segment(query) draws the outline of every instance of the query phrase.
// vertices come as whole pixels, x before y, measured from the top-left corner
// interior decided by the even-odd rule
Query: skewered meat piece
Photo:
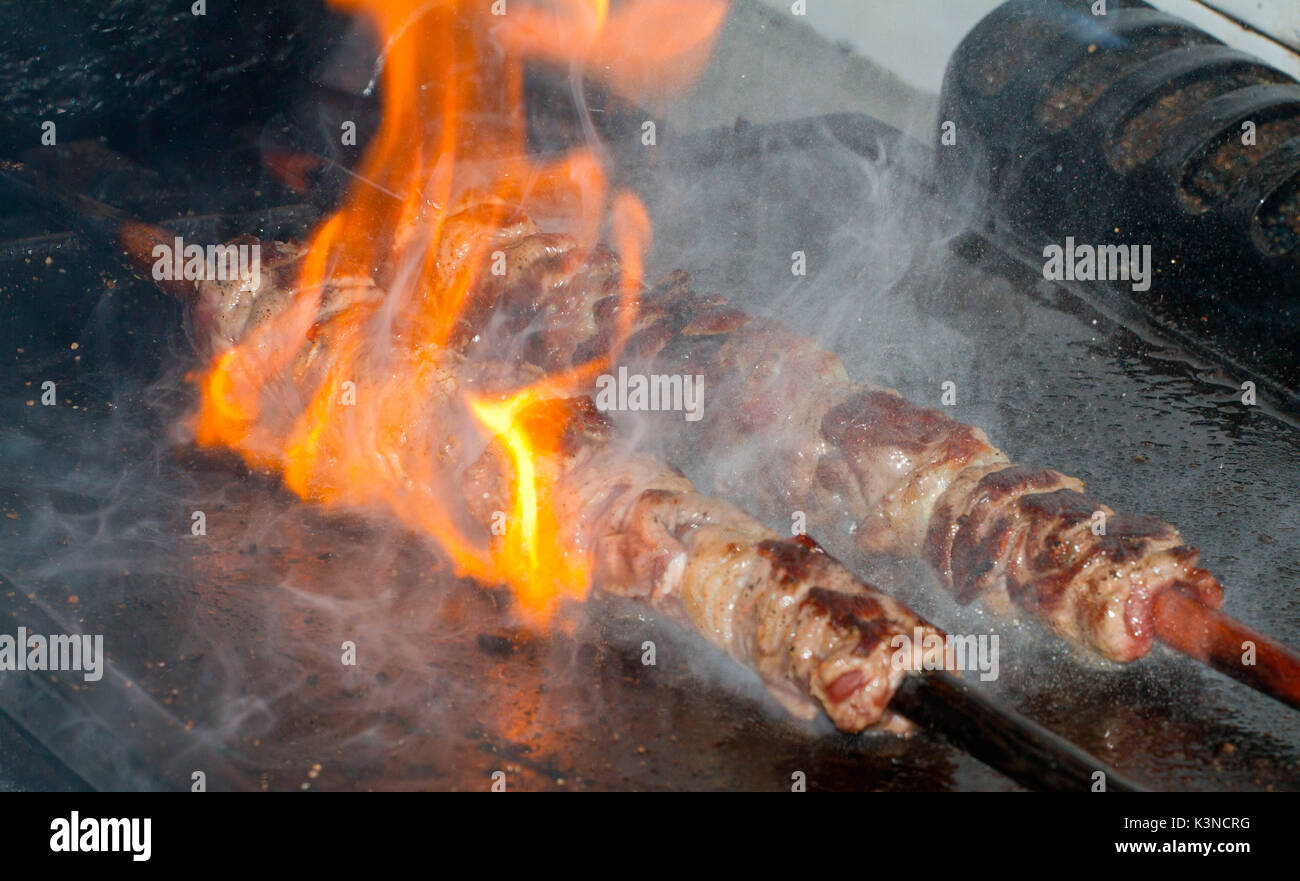
[[[796,509],[827,530],[850,521],[862,550],[925,558],[962,603],[982,598],[998,611],[1017,605],[1041,619],[1053,632],[1113,660],[1126,662],[1144,655],[1154,642],[1154,601],[1176,584],[1210,609],[1222,605],[1222,589],[1169,523],[1114,511],[1085,495],[1081,481],[1052,470],[1017,466],[978,429],[906,401],[897,392],[850,380],[838,357],[773,321],[749,317],[718,296],[697,294],[683,272],[668,276],[631,303],[619,294],[620,269],[612,254],[599,249],[585,256],[570,237],[535,233],[521,222],[504,246],[508,270],[503,278],[481,285],[475,310],[465,314],[465,334],[475,332],[477,317],[490,312],[529,334],[529,356],[548,370],[564,369],[600,355],[627,329],[621,362],[643,373],[702,374],[708,390],[708,418],[692,425],[664,419],[655,434],[668,437],[666,453],[673,462],[696,456],[716,467],[719,493],[783,519]],[[451,219],[452,237],[484,235],[471,216]],[[766,454],[758,461],[726,455],[762,436]]]
[[[939,638],[941,634],[895,600],[874,590],[807,538],[783,539],[736,507],[699,493],[688,479],[655,458],[629,449],[615,437],[612,423],[585,397],[545,401],[546,417],[562,424],[560,442],[539,452],[536,465],[566,546],[585,556],[593,585],[604,592],[636,599],[698,630],[706,639],[758,673],[771,693],[794,714],[811,718],[819,705],[840,730],[855,732],[877,725],[898,730],[908,726],[887,707],[916,657],[899,649],[898,636],[912,642],[918,632]],[[498,440],[482,447],[439,439],[473,437],[476,431],[465,406],[466,394],[488,395],[538,379],[536,367],[467,358],[454,348],[404,350],[397,346],[355,366],[379,370],[401,356],[419,359],[413,410],[402,414],[403,435],[376,452],[393,471],[427,478],[383,490],[333,485],[329,473],[309,475],[301,493],[370,508],[386,502],[398,516],[427,499],[431,504],[457,493],[467,522],[456,524],[487,542],[494,510],[509,510],[514,465]],[[258,418],[274,438],[297,419],[329,372],[330,359],[382,304],[370,279],[336,278],[309,301],[291,286],[302,249],[266,243],[262,251],[276,256],[254,290],[241,290],[238,283],[201,282],[190,310],[199,348],[216,358],[238,346],[260,346],[256,331],[286,317],[305,302],[316,311],[311,328],[298,339],[300,350],[276,361],[278,374],[270,379]],[[316,441],[326,450],[338,437],[365,435],[353,408],[341,407]],[[254,431],[242,451],[254,462],[288,468],[271,448],[257,449]],[[452,242],[442,256],[450,264],[459,259]],[[497,232],[499,240],[511,235],[509,226]]]
[[[662,465],[650,459],[635,463],[646,470],[659,472],[651,488],[627,483],[632,468],[626,451],[599,454],[580,466],[564,485],[581,487],[557,506],[559,514],[587,527],[587,535],[596,536],[594,584],[604,591],[638,599],[695,628],[713,644],[759,673],[772,693],[793,715],[810,717],[818,702],[838,729],[855,732],[880,722],[896,722],[886,708],[912,661],[895,650],[915,638],[914,628],[937,633],[901,604],[860,581],[807,537],[784,540],[738,509],[698,493],[682,476],[667,476]],[[593,512],[609,512],[591,523]]]

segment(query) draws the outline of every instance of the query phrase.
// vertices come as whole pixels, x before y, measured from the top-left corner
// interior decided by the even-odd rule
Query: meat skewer
[[[674,274],[638,299],[631,321],[619,313],[628,306],[616,293],[621,274],[613,256],[603,251],[584,259],[568,237],[541,235],[526,217],[516,216],[497,237],[511,264],[500,285],[483,284],[463,317],[462,343],[488,314],[504,310],[533,328],[533,358],[550,369],[573,365],[609,346],[613,327],[626,320],[629,357],[687,365],[705,372],[715,391],[712,399],[733,402],[732,413],[711,421],[705,443],[716,451],[735,441],[725,433],[778,427],[785,469],[725,474],[723,486],[751,488],[745,495],[806,509],[814,522],[827,523],[847,510],[860,523],[859,542],[866,550],[928,557],[958,599],[967,603],[983,592],[994,610],[1005,610],[1013,602],[1039,616],[1058,634],[1115,661],[1143,656],[1155,638],[1292,706],[1300,706],[1300,657],[1217,611],[1222,589],[1167,523],[1116,513],[1087,499],[1080,482],[1053,471],[1012,466],[978,429],[910,404],[891,391],[851,383],[837,358],[773,322],[755,321],[716,296],[695,295],[684,273]],[[455,250],[454,237],[484,234],[472,211],[449,222],[443,251]],[[1025,544],[1031,539],[1037,548],[1072,549],[1072,570],[1060,556],[1039,552],[1026,563]],[[1127,563],[1120,578],[1087,579],[1098,563]],[[1257,648],[1257,665],[1242,665],[1240,653],[1247,640]],[[1099,511],[1108,520],[1106,535],[1096,535],[1090,527]],[[123,238],[140,254],[128,225]],[[953,515],[963,500],[975,509]],[[1011,507],[1017,516],[992,516]],[[783,394],[781,384],[801,383]]]
[[[1147,654],[1155,638],[1293,707],[1300,708],[1300,655],[1219,612],[1223,590],[1172,526],[1157,519],[1117,512],[1085,495],[1082,482],[1056,471],[1016,465],[977,428],[959,423],[941,412],[913,405],[891,390],[851,381],[837,357],[775,322],[752,318],[715,295],[696,294],[684,272],[670,275],[632,302],[620,294],[618,261],[604,250],[585,256],[569,237],[542,234],[520,217],[521,233],[505,249],[508,271],[477,305],[481,311],[511,314],[531,335],[530,356],[549,371],[583,363],[626,334],[623,361],[637,371],[701,374],[709,391],[710,419],[694,426],[667,421],[669,457],[700,456],[715,465],[756,435],[778,448],[776,457],[724,466],[717,479],[720,492],[783,518],[798,509],[825,529],[850,520],[863,551],[921,558],[931,565],[958,602],[982,601],[999,613],[1017,605],[1042,620],[1054,633],[1110,660],[1128,662]],[[466,218],[461,235],[477,235],[471,218]],[[476,325],[472,312],[466,319],[466,332]]]
[[[684,476],[650,457],[616,448],[611,423],[582,398],[551,403],[567,409],[563,441],[543,466],[554,471],[555,506],[594,557],[594,584],[604,592],[635,598],[697,629],[711,642],[757,672],[775,698],[796,716],[807,718],[820,706],[839,729],[854,733],[874,726],[904,731],[913,719],[1030,789],[1095,790],[1100,773],[1108,791],[1140,791],[1141,787],[1036,723],[985,698],[944,670],[913,668],[895,661],[895,637],[942,633],[902,605],[859,579],[807,537],[783,540],[737,508],[698,493]],[[207,341],[199,345],[210,353],[232,343],[244,332],[289,306],[283,287],[302,251],[271,242],[262,296],[229,298],[233,288],[204,283],[195,294],[176,284],[160,286],[187,304],[187,321]],[[95,238],[108,226],[131,263],[146,269],[153,244],[170,241],[167,231],[131,220],[109,207],[77,199],[73,213],[93,207],[85,230]],[[461,486],[466,509],[482,522],[493,505],[501,505],[505,459],[499,448],[491,448],[464,472],[475,477]],[[449,412],[452,391],[459,382],[501,382],[483,362],[470,369],[459,352],[442,351],[426,413]],[[323,298],[322,324],[343,311],[338,301],[375,302],[370,283],[341,284]]]

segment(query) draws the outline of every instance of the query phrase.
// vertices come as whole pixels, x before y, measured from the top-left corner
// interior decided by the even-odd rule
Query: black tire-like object
[[[1149,292],[1125,292],[1160,320],[1198,336],[1213,335],[1239,364],[1262,364],[1292,390],[1300,388],[1296,352],[1300,338],[1300,83],[1249,55],[1228,47],[1184,21],[1133,0],[1108,0],[1106,15],[1095,15],[1085,0],[1011,0],[987,15],[958,47],[945,75],[940,121],[955,123],[956,143],[937,149],[937,179],[953,200],[968,198],[973,178],[981,195],[980,219],[992,237],[1031,259],[1051,243],[1151,244],[1155,279]],[[1246,122],[1254,124],[1255,144],[1243,143]]]

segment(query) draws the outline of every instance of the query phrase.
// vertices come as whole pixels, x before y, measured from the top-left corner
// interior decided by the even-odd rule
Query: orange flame
[[[604,369],[623,342],[618,332],[610,354],[572,375],[547,378],[499,395],[456,387],[440,361],[480,281],[492,229],[502,227],[515,209],[547,216],[572,231],[585,251],[594,247],[606,222],[624,266],[622,333],[631,328],[651,226],[645,208],[632,192],[613,192],[596,149],[582,148],[542,165],[526,158],[522,71],[528,59],[565,63],[627,96],[651,83],[660,88],[684,85],[702,68],[727,0],[551,0],[332,0],[337,7],[369,17],[381,37],[383,117],[344,205],[314,232],[301,265],[292,304],[227,350],[197,379],[202,396],[196,422],[197,443],[235,449],[254,467],[279,470],[294,493],[331,505],[385,506],[407,524],[438,539],[461,574],[513,587],[523,610],[544,617],[559,596],[583,596],[589,584],[588,561],[548,505],[551,478],[541,459],[556,448],[565,424],[546,403],[576,393],[594,369]],[[445,473],[444,454],[459,442],[463,416],[485,440],[494,439],[509,461],[512,507],[498,536],[460,509],[454,475]],[[477,204],[484,233],[468,243],[448,243],[445,224],[452,213]],[[354,294],[342,313],[331,312],[330,293],[344,287]],[[439,259],[450,244],[460,247],[453,259]]]

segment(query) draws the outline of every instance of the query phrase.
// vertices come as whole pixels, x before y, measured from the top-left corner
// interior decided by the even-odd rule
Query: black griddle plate
[[[104,634],[112,668],[98,684],[59,675],[0,674],[0,707],[93,787],[184,789],[203,770],[209,789],[487,789],[498,769],[516,789],[789,789],[800,771],[811,789],[1009,789],[1011,783],[931,737],[847,736],[784,716],[751,676],[673,625],[646,619],[636,605],[600,599],[571,609],[545,634],[514,615],[507,594],[458,581],[421,541],[354,517],[327,515],[225,459],[170,442],[167,429],[184,411],[184,351],[174,307],[142,283],[117,279],[112,291],[80,261],[38,260],[0,282],[0,298],[14,318],[0,355],[13,379],[0,385],[5,420],[0,429],[0,632],[81,630]],[[941,381],[958,383],[957,417],[980,425],[1013,456],[1081,475],[1099,499],[1173,520],[1228,586],[1228,611],[1291,645],[1300,645],[1298,429],[1236,399],[1235,382],[1144,342],[1058,288],[936,226],[901,173],[832,144],[704,170],[663,162],[647,189],[656,226],[656,268],[687,267],[746,307],[778,314],[837,349],[854,374],[897,386],[912,399],[938,404]],[[954,606],[916,565],[861,560],[846,530],[816,536],[853,566],[950,631],[1000,635],[1001,676],[986,688],[1138,780],[1159,789],[1300,789],[1300,730],[1295,713],[1163,649],[1123,669],[1078,657],[1029,624],[1017,624]],[[59,407],[28,406],[46,377],[60,381]],[[791,277],[790,253],[809,252],[809,276]],[[207,514],[207,536],[189,534],[194,510]],[[640,663],[646,640],[656,643],[656,666]],[[356,642],[357,666],[340,663],[348,640]]]

